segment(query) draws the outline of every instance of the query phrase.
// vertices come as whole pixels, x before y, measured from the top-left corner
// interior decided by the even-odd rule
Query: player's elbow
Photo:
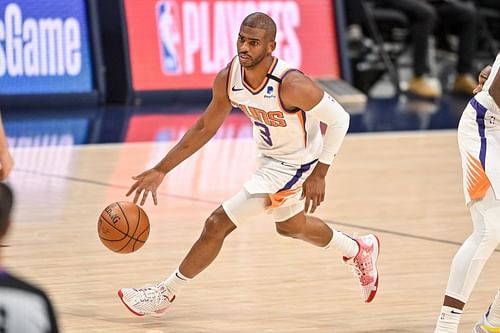
[[[332,127],[339,128],[343,128],[347,129],[349,127],[350,121],[350,115],[342,108],[343,109],[338,109],[334,111],[335,115],[326,121],[321,121],[324,122],[327,126]]]
[[[198,133],[199,133],[204,137],[210,138],[214,136],[216,134],[218,127],[213,125],[209,122],[207,122],[204,117],[200,118],[195,126],[196,129]]]
[[[342,112],[339,112],[339,117],[337,121],[340,125],[340,127],[348,128],[350,123],[350,116],[348,112],[343,109]]]

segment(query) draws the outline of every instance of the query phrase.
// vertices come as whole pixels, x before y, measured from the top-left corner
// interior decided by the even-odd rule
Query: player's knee
[[[476,251],[473,258],[477,260],[481,259],[485,259],[489,258],[491,254],[500,243],[500,228],[496,224],[490,223],[486,223],[480,230],[475,230],[472,237],[475,241],[476,245]]]
[[[300,238],[301,233],[302,229],[301,226],[295,223],[285,222],[277,222],[276,225],[276,230],[281,236],[295,238]]]
[[[228,235],[231,231],[235,229],[236,227],[231,221],[223,210],[223,209],[219,208],[210,215],[205,222],[203,233],[203,237],[216,238],[223,238]]]
[[[493,249],[497,247],[500,242],[500,226],[496,223],[487,223],[486,226],[483,236],[483,242],[486,241]]]

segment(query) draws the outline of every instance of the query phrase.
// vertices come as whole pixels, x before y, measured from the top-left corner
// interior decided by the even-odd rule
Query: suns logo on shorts
[[[287,125],[285,118],[284,120],[284,115],[282,111],[267,111],[253,107],[248,106],[240,104],[238,106],[246,115],[252,119],[265,124],[268,126],[277,127],[286,127]]]

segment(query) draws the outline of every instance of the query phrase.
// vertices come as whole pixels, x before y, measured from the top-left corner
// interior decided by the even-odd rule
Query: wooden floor
[[[199,234],[205,217],[224,199],[236,192],[254,167],[254,144],[247,140],[221,140],[213,142],[166,178],[156,207],[150,203],[145,208],[152,223],[150,239],[139,252],[127,255],[115,254],[104,248],[97,239],[96,226],[101,209],[113,201],[124,200],[133,175],[152,165],[166,152],[170,144],[126,144],[73,147],[24,148],[15,150],[16,170],[10,179],[18,198],[14,225],[2,251],[4,263],[9,269],[45,288],[53,299],[63,332],[167,332],[288,333],[321,332],[432,332],[439,311],[452,257],[471,229],[469,214],[464,205],[461,184],[461,173],[455,131],[372,135],[349,135],[328,177],[326,201],[317,213],[338,229],[350,233],[376,232],[381,239],[380,290],[374,302],[368,305],[361,302],[355,280],[336,252],[319,249],[299,241],[283,238],[275,233],[272,221],[266,216],[235,231],[228,239],[215,263],[204,272],[179,296],[171,310],[162,318],[134,318],[121,304],[115,293],[122,287],[136,287],[166,278],[177,265]],[[461,332],[467,332],[489,303],[498,286],[498,255],[496,251],[482,274],[463,316]]]

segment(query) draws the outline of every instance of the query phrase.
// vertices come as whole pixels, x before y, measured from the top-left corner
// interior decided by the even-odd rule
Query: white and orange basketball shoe
[[[358,237],[355,239],[360,247],[357,255],[351,258],[343,258],[345,263],[351,265],[356,276],[358,277],[361,289],[361,295],[363,300],[368,303],[372,301],[377,293],[379,280],[379,276],[377,268],[377,261],[379,256],[380,246],[379,240],[374,234],[369,234],[364,236]]]
[[[500,331],[500,327],[494,326],[489,323],[487,319],[487,316],[489,312],[489,308],[488,310],[476,324],[472,330],[472,333],[499,333]]]
[[[139,289],[131,288],[123,288],[118,291],[118,296],[127,309],[135,315],[140,316],[148,315],[159,316],[163,314],[175,299],[175,295],[171,294],[169,290],[161,283],[157,285],[149,285]]]

